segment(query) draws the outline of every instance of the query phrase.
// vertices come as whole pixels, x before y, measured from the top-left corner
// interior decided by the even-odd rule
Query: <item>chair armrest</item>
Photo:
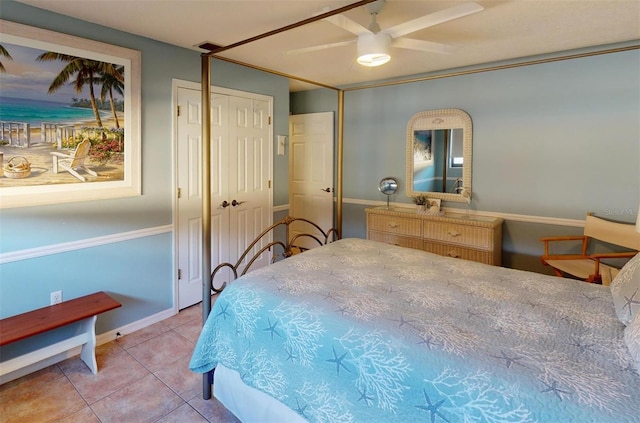
[[[595,253],[590,255],[589,258],[591,258],[597,260],[604,258],[625,258],[627,257],[632,258],[637,254],[639,253],[635,252],[611,252],[609,253]]]
[[[73,156],[68,154],[57,152],[50,152],[51,155],[54,156],[62,158],[72,158]]]
[[[540,256],[540,257],[542,261],[551,260],[573,260],[590,259],[591,257],[592,256],[577,254],[566,254],[564,255],[544,255]]]
[[[599,253],[591,254],[589,257],[594,260],[595,265],[594,268],[594,275],[600,275],[600,263],[601,259],[608,258],[617,258],[634,257],[638,252],[612,252],[610,253]]]
[[[587,241],[589,237],[582,235],[577,235],[573,236],[566,236],[544,237],[539,239],[544,243],[544,256],[549,256],[549,250],[550,242],[578,241],[582,241],[581,255],[586,255]]]
[[[580,236],[566,236],[546,237],[540,238],[540,241],[544,242],[555,241],[561,241],[578,240],[582,240],[586,237],[582,235]]]

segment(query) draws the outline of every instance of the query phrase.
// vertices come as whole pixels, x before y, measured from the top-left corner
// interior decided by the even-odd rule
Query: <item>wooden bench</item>
[[[8,344],[80,321],[81,333],[72,337],[58,342],[54,344],[0,363],[0,377],[10,374],[18,370],[82,345],[81,358],[95,375],[98,370],[95,355],[96,340],[95,325],[98,314],[120,307],[121,304],[105,293],[99,292],[10,317],[0,320],[0,346]],[[4,381],[11,380],[24,374],[19,374]]]

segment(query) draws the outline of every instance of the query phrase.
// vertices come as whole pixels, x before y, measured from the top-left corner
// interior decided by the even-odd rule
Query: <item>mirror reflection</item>
[[[419,112],[410,119],[407,128],[407,195],[412,196],[422,194],[432,198],[438,198],[448,201],[469,202],[471,194],[471,167],[472,135],[471,120],[468,114],[458,109],[444,109],[429,111]]]
[[[458,193],[462,188],[462,172],[464,163],[463,150],[463,128],[458,128],[439,130],[414,130],[414,142],[413,191],[420,192]]]
[[[383,194],[390,195],[396,192],[398,186],[397,182],[395,178],[388,177],[382,179],[379,184],[379,189]]]

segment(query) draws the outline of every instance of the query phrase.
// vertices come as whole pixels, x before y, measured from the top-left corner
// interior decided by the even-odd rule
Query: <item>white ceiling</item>
[[[287,50],[354,39],[355,35],[326,21],[320,21],[243,46],[223,52],[221,56],[332,86],[338,86],[423,73],[614,43],[640,40],[640,0],[476,0],[484,7],[483,11],[409,34],[410,38],[449,44],[457,49],[448,55],[393,48],[391,62],[376,68],[363,67],[355,62],[356,44],[330,49],[292,55],[283,54]],[[336,9],[356,1],[304,0],[280,1],[260,0],[18,0],[23,3],[178,46],[198,50],[195,46],[207,41],[222,46],[232,44],[307,19],[325,8]],[[465,2],[457,0],[388,0],[377,19],[382,29]],[[367,28],[371,18],[364,6],[344,14]],[[309,86],[293,83],[292,90],[301,89]]]

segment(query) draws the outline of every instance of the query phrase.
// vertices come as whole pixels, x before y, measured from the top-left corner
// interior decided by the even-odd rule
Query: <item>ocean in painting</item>
[[[56,102],[7,97],[0,97],[0,121],[7,122],[18,122],[29,123],[32,128],[39,128],[42,122],[50,123],[65,124],[81,123],[82,121],[94,120],[94,115],[92,109],[72,107],[68,104]],[[106,115],[102,111],[101,116]]]

